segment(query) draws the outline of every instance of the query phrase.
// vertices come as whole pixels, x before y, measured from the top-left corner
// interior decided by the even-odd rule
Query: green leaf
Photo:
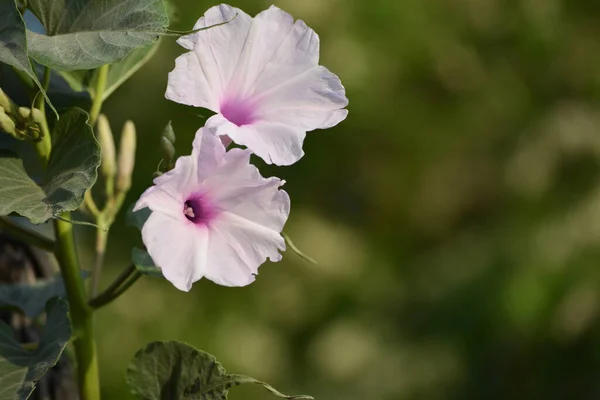
[[[160,35],[165,33],[168,26],[168,20],[162,0],[28,0],[28,6],[46,29],[45,35],[28,31],[29,55],[41,64],[55,69],[68,71],[82,69],[92,69],[122,60],[135,48],[148,46],[156,41]]]
[[[128,226],[134,227],[141,231],[145,223],[151,214],[151,210],[148,208],[143,208],[137,211],[133,211],[135,204],[132,204],[129,208],[126,215],[126,222]]]
[[[9,306],[13,306],[23,311],[27,317],[34,318],[41,314],[44,310],[44,306],[48,300],[54,297],[62,297],[66,294],[62,275],[58,274],[46,280],[39,280],[30,284],[0,284],[0,308]],[[81,271],[83,278],[87,278],[90,274],[86,271]]]
[[[0,61],[26,73],[36,84],[52,109],[56,112],[47,95],[33,70],[31,63],[28,57],[28,48],[25,24],[21,14],[18,9],[14,0],[0,0]]]
[[[288,399],[314,399],[309,396],[290,396],[282,394],[267,384],[246,376],[228,374],[218,361],[211,355],[181,342],[169,341],[167,342],[153,342],[137,352],[127,371],[127,381],[133,393],[143,400],[160,400],[175,399],[198,400],[227,400],[228,390],[234,386],[250,383],[261,385],[276,396]]]
[[[53,136],[52,150],[48,166],[44,177],[40,185],[31,179],[24,168],[22,160],[13,153],[8,151],[0,151],[0,215],[6,215],[15,212],[30,219],[34,223],[39,224],[66,211],[76,210],[82,202],[85,191],[95,183],[97,176],[97,169],[100,163],[100,147],[93,134],[92,129],[87,123],[88,117],[87,113],[80,109],[74,108],[61,116],[54,129]]]
[[[133,50],[129,55],[119,62],[110,65],[102,101],[106,100],[112,93],[151,59],[158,49],[160,41],[156,43]],[[95,97],[95,89],[97,84],[98,74],[98,69],[93,70],[59,71],[60,74],[74,91],[78,92],[85,91],[89,92],[92,97]]]
[[[71,329],[68,317],[68,305],[63,299],[53,298],[46,305],[47,318],[45,328],[38,346],[34,351],[25,350],[13,337],[12,329],[6,324],[0,321],[0,400],[12,400],[16,399],[25,400],[31,395],[37,382],[50,368],[56,364],[71,336]]]
[[[138,271],[143,274],[151,276],[164,278],[161,269],[156,266],[153,261],[151,257],[147,251],[137,248],[133,248],[131,256],[133,263]]]

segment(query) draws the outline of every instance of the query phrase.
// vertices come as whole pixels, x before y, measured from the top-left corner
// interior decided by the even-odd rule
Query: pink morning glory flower
[[[211,8],[195,24],[194,29],[210,26],[228,21],[227,23],[180,38],[177,43],[190,51],[177,58],[175,69],[169,74],[166,97],[176,102],[209,109],[217,113],[208,120],[205,126],[214,129],[217,135],[226,135],[236,143],[245,146],[268,163],[291,165],[303,156],[302,144],[307,131],[332,127],[346,118],[348,111],[344,109],[348,103],[343,86],[337,76],[319,64],[319,39],[316,33],[301,20],[295,21],[291,15],[274,6],[252,18],[241,10],[222,4]]]
[[[154,180],[154,185],[145,191],[134,207],[134,211],[148,207],[152,212],[142,229],[143,242],[156,265],[161,267],[163,275],[180,290],[189,291],[193,283],[204,277],[218,284],[226,286],[244,286],[253,282],[260,266],[268,258],[272,261],[279,261],[282,257],[278,250],[285,250],[285,243],[280,233],[289,215],[290,201],[288,194],[279,188],[285,182],[275,177],[263,178],[255,166],[249,163],[250,150],[233,149],[227,152],[218,137],[202,127],[196,135],[191,156],[181,156],[176,163],[175,168]]]

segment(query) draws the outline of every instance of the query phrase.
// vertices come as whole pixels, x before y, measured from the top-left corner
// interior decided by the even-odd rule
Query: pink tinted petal
[[[210,237],[210,252],[208,256],[208,267],[205,274],[206,278],[222,285],[231,286],[244,286],[254,281],[254,275],[258,273],[258,268],[268,258],[272,261],[278,261],[282,258],[278,250],[285,250],[285,242],[279,233],[273,230],[232,214],[224,213],[211,228]]]
[[[228,84],[237,65],[238,60],[246,41],[252,22],[252,18],[241,10],[224,4],[222,4],[209,9],[201,19],[195,24],[194,29],[210,26],[229,21],[223,25],[210,28],[182,38],[178,42],[184,47],[194,51],[199,59],[202,70],[215,96],[221,96]]]
[[[218,101],[214,96],[210,85],[203,71],[196,53],[192,52],[188,52],[178,57],[175,62],[175,69],[168,74],[168,83],[165,97],[170,100],[183,104],[211,109],[217,108]]]
[[[279,189],[285,182],[277,178],[270,178],[266,179],[262,178],[260,182],[243,181],[236,187],[230,187],[230,190],[222,190],[214,194],[217,207],[224,209],[229,213],[262,226],[266,227],[277,232],[281,232],[290,212],[290,199],[288,194],[283,190]]]
[[[252,90],[253,96],[260,96],[260,94],[276,86],[278,86],[294,78],[308,70],[318,65],[319,55],[319,36],[301,20],[297,20],[288,34],[281,43],[276,52],[262,70],[254,83]]]
[[[268,121],[262,120],[252,125],[244,126],[239,127],[225,119],[222,115],[217,114],[208,119],[205,126],[218,135],[228,135],[235,143],[245,146],[255,154],[263,159],[267,164],[286,165],[291,165],[303,156],[302,144],[305,137],[305,132],[301,128],[297,128],[279,123],[271,123]]]
[[[142,237],[149,253],[156,265],[160,267],[164,276],[177,288],[183,291],[189,291],[193,282],[197,281],[202,278],[206,269],[208,238],[208,230],[173,219],[153,211],[143,227],[142,232]]]
[[[215,169],[219,168],[223,161],[222,161],[225,154],[225,147],[219,137],[212,133],[206,128],[200,128],[196,133],[193,143],[192,157],[197,163],[197,178],[199,182],[212,174]]]
[[[184,201],[178,193],[165,191],[156,186],[152,186],[144,192],[134,206],[133,211],[137,211],[147,207],[154,212],[158,212],[175,219],[180,218],[180,211],[182,202]]]
[[[248,98],[253,92],[252,88],[266,66],[275,56],[282,43],[283,43],[293,27],[294,21],[291,15],[272,5],[269,9],[258,14],[253,20],[242,51],[237,61],[237,65],[228,89],[229,94],[233,91],[242,98]]]
[[[337,76],[322,66],[316,66],[295,77],[260,94],[260,108],[257,114],[257,119],[299,127],[307,131],[332,127],[344,119],[349,111],[342,109],[349,104],[345,94],[345,89]]]

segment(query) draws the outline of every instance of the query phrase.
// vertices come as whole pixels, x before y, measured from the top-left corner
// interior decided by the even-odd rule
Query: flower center
[[[196,224],[205,223],[207,220],[207,216],[202,203],[201,198],[191,198],[184,202],[183,209],[183,213],[187,219]]]
[[[255,121],[255,105],[249,100],[243,100],[232,98],[227,98],[221,103],[220,112],[225,118],[234,124],[238,126],[248,125]]]

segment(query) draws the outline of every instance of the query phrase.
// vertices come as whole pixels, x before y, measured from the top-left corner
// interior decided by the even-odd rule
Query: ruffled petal
[[[255,117],[260,121],[266,121],[280,123],[301,128],[308,131],[333,127],[347,117],[348,111],[344,109],[348,104],[344,88],[339,78],[324,67],[316,66],[301,74],[293,77],[277,86],[273,86],[269,89],[260,93],[256,103],[260,104]]]
[[[268,258],[272,261],[280,261],[281,255],[277,250],[285,250],[285,242],[278,232],[231,213],[223,213],[219,218],[210,228],[209,252],[205,277],[220,285],[229,286],[244,286],[253,282],[258,271],[258,267]]]
[[[163,274],[175,287],[183,291],[189,291],[193,283],[202,278],[207,265],[208,233],[207,228],[195,226],[184,218],[177,220],[164,215],[158,212],[153,212],[144,225],[142,231],[142,237],[149,253],[156,265],[160,266]]]
[[[225,154],[225,147],[220,138],[206,128],[200,128],[196,133],[193,143],[192,157],[196,162],[198,181],[199,182],[212,174],[214,170],[218,169],[223,162],[223,158]]]
[[[218,106],[218,99],[214,95],[211,87],[203,71],[196,52],[188,52],[178,57],[175,61],[175,69],[168,74],[168,83],[165,97],[175,102],[196,107],[201,107],[215,110]]]
[[[208,27],[230,21],[223,25],[214,27],[180,38],[177,42],[184,47],[195,52],[201,67],[196,72],[202,74],[208,83],[214,96],[220,97],[227,88],[246,42],[252,21],[251,17],[241,10],[224,4],[210,8],[195,24],[194,29]],[[212,111],[219,111],[211,107]]]

